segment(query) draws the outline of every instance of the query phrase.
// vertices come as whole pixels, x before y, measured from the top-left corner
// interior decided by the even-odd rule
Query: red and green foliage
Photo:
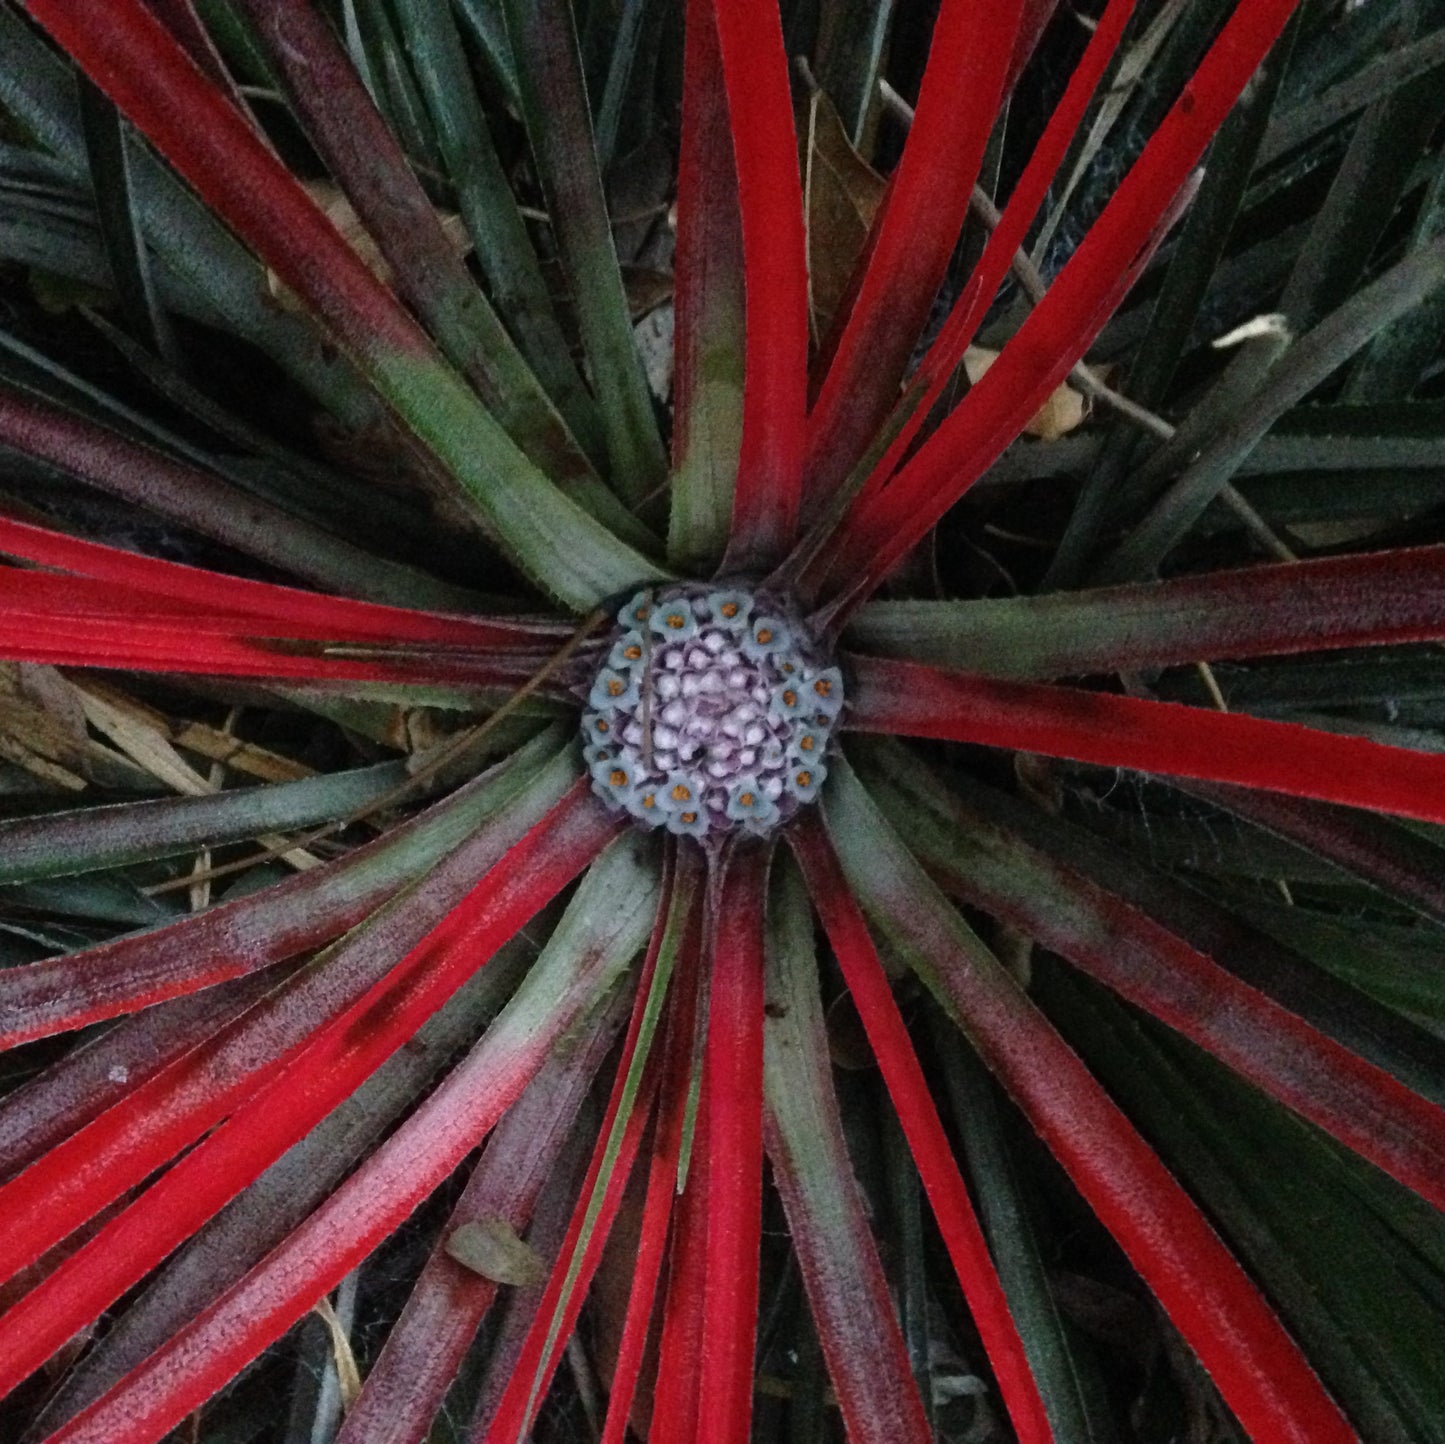
[[[1161,3],[941,0],[924,14],[878,0],[625,0],[0,0],[0,862],[0,1435],[59,1444],[197,1441],[914,1441],[1436,1441],[1445,1411],[1445,888],[1445,547],[1439,458],[1445,270],[1445,19],[1434,4]],[[638,587],[718,578],[787,599],[841,666],[847,696],[821,794],[768,836],[639,831],[589,786],[577,724],[619,608]],[[1094,402],[1085,423],[1032,425],[1065,384]],[[834,314],[819,314],[823,268],[850,276]]]

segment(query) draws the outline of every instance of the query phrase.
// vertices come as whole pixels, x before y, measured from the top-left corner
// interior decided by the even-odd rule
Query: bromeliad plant
[[[1390,525],[1308,513],[1285,544],[1270,498],[1232,485],[1280,417],[1351,359],[1344,402],[1408,397],[1434,353],[1416,309],[1444,277],[1437,30],[1351,71],[1382,32],[1367,8],[1291,19],[1293,0],[1160,8],[1106,0],[988,228],[966,223],[976,183],[994,190],[1014,113],[1050,89],[1029,66],[1055,8],[1048,0],[941,0],[915,113],[835,318],[812,337],[813,144],[802,181],[784,32],[772,0],[688,0],[682,44],[670,469],[633,332],[600,182],[627,140],[630,98],[666,73],[663,6],[590,7],[580,31],[562,0],[303,4],[33,0],[0,13],[9,192],[36,202],[2,236],[9,255],[118,290],[129,337],[116,336],[173,418],[125,401],[7,339],[0,438],[12,451],[118,499],[102,513],[31,487],[0,519],[0,650],[32,689],[67,685],[112,738],[138,706],[332,718],[351,738],[395,710],[446,706],[473,715],[395,762],[217,791],[185,759],[222,732],[198,724],[164,754],[193,797],[26,815],[3,824],[0,875],[40,946],[0,974],[0,1028],[24,1082],[0,1106],[5,1434],[67,1443],[253,1437],[274,1427],[272,1365],[197,1414],[417,1214],[434,1228],[383,1344],[365,1356],[341,1441],[568,1437],[545,1412],[559,1364],[595,1289],[609,1321],[603,1440],[745,1440],[753,1428],[759,1342],[797,1438],[826,1438],[818,1349],[852,1440],[948,1435],[950,1385],[998,1398],[968,1436],[1076,1441],[1186,1436],[1171,1416],[1129,1414],[1120,1378],[1081,1337],[1078,1274],[1141,1280],[1219,1393],[1179,1354],[1195,1439],[1437,1438],[1445,1207],[1439,984],[1406,963],[1439,947],[1445,766],[1427,716],[1396,729],[1338,700],[1330,656],[1392,663],[1387,689],[1445,629],[1445,554],[1382,503]],[[231,332],[266,354],[348,437],[349,475],[229,416],[186,372]],[[1129,420],[1007,451],[1144,276],[1164,275],[1128,360]],[[859,142],[873,121],[887,6],[825,5],[814,64]],[[196,911],[66,952],[35,914],[95,920],[92,875],[190,888]],[[1279,304],[1222,374],[1199,367],[1169,390],[1214,275],[1235,264],[1245,313]],[[492,130],[519,115],[567,295],[559,302],[512,191]],[[1161,866],[1160,848],[1230,826],[1290,910],[1231,878],[1233,844],[1215,843],[1222,879]],[[1236,221],[1308,192],[1317,218],[1277,266],[1229,242]],[[876,1063],[890,1105],[882,1164],[829,1061],[848,1050]],[[380,257],[338,229],[283,157],[304,133]],[[1243,711],[1198,703],[1188,669],[1318,653],[1236,672]],[[1070,517],[1034,504],[1029,471],[1088,471]],[[1066,254],[1047,287],[1017,253],[1044,211]],[[1043,547],[1039,594],[938,599],[993,589]],[[958,397],[969,349],[987,327],[1009,336],[992,366]],[[1132,151],[1100,206],[1087,155]],[[179,528],[212,566],[150,556]],[[1096,769],[1151,774],[1112,804]],[[475,258],[458,253],[434,202],[449,198]],[[289,110],[257,124],[257,85],[283,90]],[[790,1241],[764,1226],[766,1163]],[[140,536],[142,548],[80,538],[102,524]],[[782,1413],[765,1389],[758,1437],[778,1437]],[[1012,268],[1036,302],[995,303]],[[1092,1262],[1067,1259],[1063,1236],[1091,1238]]]

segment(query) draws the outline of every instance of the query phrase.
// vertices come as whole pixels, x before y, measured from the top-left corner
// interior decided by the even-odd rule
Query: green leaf
[[[168,318],[159,304],[151,274],[151,267],[135,209],[127,129],[115,106],[92,84],[83,78],[79,85],[80,112],[100,226],[121,308],[131,331],[175,364],[178,354]]]
[[[114,419],[123,417],[164,448],[226,478],[231,483],[371,550],[367,570],[380,566],[396,587],[394,601],[444,610],[495,610],[481,594],[440,581],[415,567],[447,565],[456,570],[466,557],[464,546],[452,538],[439,538],[429,516],[381,488],[372,489],[363,513],[355,504],[355,478],[299,452],[233,413],[108,322],[98,311],[85,317],[166,402],[183,410],[223,444],[203,448],[62,369],[59,365],[0,333],[0,345],[44,368],[45,372],[93,399],[100,412]],[[414,563],[399,570],[381,558],[393,551]]]
[[[1258,165],[1266,166],[1398,88],[1445,63],[1445,27],[1409,44],[1378,56],[1352,74],[1321,90],[1301,76],[1304,95],[1282,111],[1272,124],[1260,152]],[[1397,11],[1389,6],[1375,18],[1388,22]]]
[[[520,93],[530,146],[541,178],[551,225],[571,288],[589,368],[601,410],[613,485],[635,507],[664,480],[666,462],[624,292],[604,196],[570,8],[565,0],[505,0],[508,31],[519,65]]]
[[[214,846],[343,818],[381,796],[407,778],[405,763],[394,762],[266,786],[253,786],[202,797],[162,799],[0,821],[0,884],[126,866],[203,847]]]
[[[285,81],[292,106],[390,272],[391,285],[429,331],[444,355],[468,381],[494,417],[525,454],[567,495],[615,532],[647,547],[652,541],[600,481],[483,290],[476,285],[399,145],[366,92],[325,18],[307,10],[278,11],[255,0],[243,0]],[[367,337],[352,342],[366,351]]]
[[[1204,179],[1172,251],[1159,293],[1150,309],[1146,331],[1129,359],[1125,389],[1130,399],[1147,408],[1159,408],[1196,325],[1211,282],[1222,260],[1305,12],[1301,8],[1218,133],[1207,154]],[[1046,587],[1062,587],[1076,582],[1097,542],[1100,526],[1119,506],[1118,488],[1147,443],[1137,424],[1125,417],[1115,418],[1097,454],[1048,570]]]
[[[808,901],[795,867],[784,862],[778,869],[769,899],[764,1060],[767,1147],[828,1366],[851,1440],[895,1444],[931,1437],[848,1152],[832,1082]],[[922,1235],[915,1173],[913,1201],[918,1239]],[[912,1171],[905,1143],[901,1161]]]
[[[354,0],[361,45],[367,56],[375,87],[373,98],[391,122],[391,126],[415,166],[424,172],[436,173],[441,170],[441,158],[430,118],[384,0]]]
[[[1282,693],[1267,693],[1267,707],[1289,699],[1289,684],[1316,669],[1335,676],[1363,666],[1382,683],[1374,696],[1408,695],[1439,670],[1430,666],[1430,654],[1385,645],[1420,641],[1445,634],[1445,590],[1439,585],[1445,550],[1413,549],[1181,576],[1164,581],[1085,591],[969,601],[873,603],[852,623],[847,638],[867,652],[938,663],[995,676],[1059,678],[1156,669],[1190,662],[1279,657],[1280,661],[1257,662],[1240,677],[1281,675]],[[1335,653],[1316,662],[1297,658],[1312,652]],[[1253,700],[1235,692],[1232,700]]]
[[[550,484],[489,416],[461,380],[437,361],[394,353],[374,357],[379,390],[388,396],[419,436],[447,466],[494,533],[526,573],[565,604],[582,613],[641,583],[671,579],[666,571],[634,550]]]
[[[1439,66],[1373,101],[1360,117],[1324,202],[1313,221],[1277,307],[1298,334],[1346,301],[1395,213],[1420,156],[1445,108],[1445,56],[1443,52]],[[1397,30],[1399,40],[1408,39],[1423,6],[1403,6]]]
[[[654,29],[661,23],[661,14],[656,11],[656,0],[624,0],[614,31],[606,79],[597,109],[596,132],[596,151],[599,169],[604,176],[610,171],[617,156],[618,140],[624,112],[624,105],[631,91],[631,79],[644,31],[644,20],[652,9],[651,23]]]
[[[276,90],[275,80],[264,55],[248,29],[236,14],[234,0],[192,0],[195,10],[233,77],[240,83]],[[344,10],[351,10],[349,0],[342,0]]]
[[[862,146],[865,125],[874,101],[884,47],[894,12],[894,0],[845,0],[841,3],[822,7],[813,66],[819,84],[836,107],[852,146]]]
[[[690,868],[678,876],[671,894],[656,961],[626,1073],[621,1078],[610,1129],[605,1139],[593,1184],[557,1295],[523,1415],[531,1421],[543,1381],[550,1376],[565,1317],[593,1242],[593,1235],[616,1170],[626,1132],[632,1122],[668,988],[690,922],[695,894],[695,874]],[[642,947],[660,899],[655,847],[649,848],[651,867],[640,867],[632,854],[638,846],[638,834],[622,838],[590,871],[573,902],[581,918],[600,922],[616,914],[620,897],[634,904],[639,895],[653,908],[651,914],[637,908],[633,955]],[[622,864],[629,861],[631,874]]]
[[[359,430],[381,424],[381,410],[348,361],[339,357],[304,321],[277,308],[261,271],[242,246],[169,169],[145,152],[136,151],[131,178],[136,209],[157,258],[240,335],[256,344],[349,426]],[[0,7],[0,104],[81,182],[85,182],[87,160],[73,82],[68,68],[10,6]]]
[[[515,60],[501,7],[493,0],[454,0],[455,8],[488,63],[493,77],[500,84],[506,95],[510,108],[517,113],[521,109]]]
[[[1257,897],[1236,900],[1234,906],[1280,942],[1305,954],[1322,967],[1445,1039],[1445,977],[1440,969],[1441,939],[1438,929],[1382,921],[1328,916],[1310,909],[1272,904]]]
[[[1425,300],[1445,282],[1445,237],[1440,237],[1405,258],[1326,317],[1273,366],[1260,389],[1170,487],[1143,521],[1099,568],[1099,580],[1121,580],[1151,573],[1233,476],[1239,464],[1273,422],[1358,351],[1378,332]]]
[[[420,84],[436,125],[439,145],[478,259],[498,309],[584,450],[595,458],[600,454],[601,439],[595,405],[577,373],[510,183],[498,157],[447,0],[418,0],[397,8]],[[504,42],[499,9],[480,5],[475,8],[497,26]]]
[[[485,600],[477,594],[437,579],[416,568],[368,552],[341,537],[356,516],[354,482],[342,482],[313,462],[301,473],[324,487],[318,506],[295,506],[295,464],[258,465],[203,449],[160,422],[100,389],[0,329],[0,377],[56,402],[67,413],[82,415],[191,465],[183,484],[176,486],[176,474],[158,460],[147,468],[147,452],[130,451],[132,486],[149,469],[142,486],[146,507],[316,584],[341,593],[402,606],[481,610]],[[376,494],[374,521],[392,524],[403,537],[418,534],[417,518],[382,493]],[[121,485],[120,446],[110,446],[111,461],[81,478],[113,494],[135,496]],[[192,391],[185,391],[183,402],[205,401]],[[216,421],[215,411],[205,407],[205,420]]]
[[[112,877],[40,880],[6,887],[0,897],[10,907],[47,916],[56,916],[102,922],[127,928],[149,928],[173,921],[176,915],[175,907],[164,899],[149,897],[128,880]]]
[[[1380,332],[1360,356],[1344,390],[1345,401],[1390,401],[1413,393],[1423,377],[1445,327],[1445,298],[1439,293]],[[1445,149],[1441,151],[1435,171],[1415,223],[1411,244],[1416,249],[1445,233]]]

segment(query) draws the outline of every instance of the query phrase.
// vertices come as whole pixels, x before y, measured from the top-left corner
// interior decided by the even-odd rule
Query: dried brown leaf
[[[219,790],[219,782],[195,769],[177,749],[172,738],[223,763],[243,757],[257,773],[256,754],[277,764],[259,773],[270,780],[285,781],[310,774],[307,770],[258,748],[251,748],[226,732],[192,723],[175,730],[166,715],[143,704],[111,685],[89,678],[71,685],[88,722],[140,767],[174,791],[187,796],[211,795]],[[269,832],[258,839],[264,847],[280,852],[283,860],[300,872],[319,865],[316,855],[290,846],[287,839]]]
[[[1085,397],[1067,384],[1061,384],[1047,399],[1024,429],[1025,433],[1046,441],[1056,440],[1077,428],[1087,417],[1089,408]],[[1000,354],[997,350],[971,345],[965,352],[964,365],[970,383],[975,384],[987,371]]]
[[[347,1333],[328,1298],[324,1297],[313,1306],[313,1311],[325,1324],[329,1333],[334,1365],[336,1369],[343,1413],[349,1412],[361,1390],[362,1382],[360,1371]]]
[[[304,182],[304,187],[346,241],[378,279],[390,287],[393,273],[377,244],[343,191],[333,181],[321,179]],[[464,256],[471,248],[471,241],[462,218],[455,213],[436,211],[443,230],[456,253]],[[271,295],[286,309],[300,313],[306,309],[275,273],[267,269],[267,285]]]
[[[41,780],[69,791],[84,790],[91,775],[88,755],[91,749],[84,714],[68,682],[53,668],[34,664],[0,662],[0,756]]]
[[[887,189],[887,180],[873,169],[852,146],[843,123],[826,95],[816,89],[809,98],[803,134],[803,168],[808,245],[810,301],[810,321],[815,342],[827,335],[838,307],[842,304],[875,217]]]
[[[184,722],[173,728],[171,735],[176,745],[267,782],[284,782],[298,780],[313,775],[313,769],[255,744],[244,741],[225,731],[198,722]]]

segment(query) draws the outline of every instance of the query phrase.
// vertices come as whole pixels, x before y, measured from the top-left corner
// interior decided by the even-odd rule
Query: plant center
[[[842,680],[784,597],[762,591],[683,584],[638,592],[618,613],[619,633],[593,684],[583,718],[584,752],[597,794],[644,824],[705,840],[739,830],[762,835],[787,822],[801,805],[815,799],[825,778],[828,740],[843,703]]]

